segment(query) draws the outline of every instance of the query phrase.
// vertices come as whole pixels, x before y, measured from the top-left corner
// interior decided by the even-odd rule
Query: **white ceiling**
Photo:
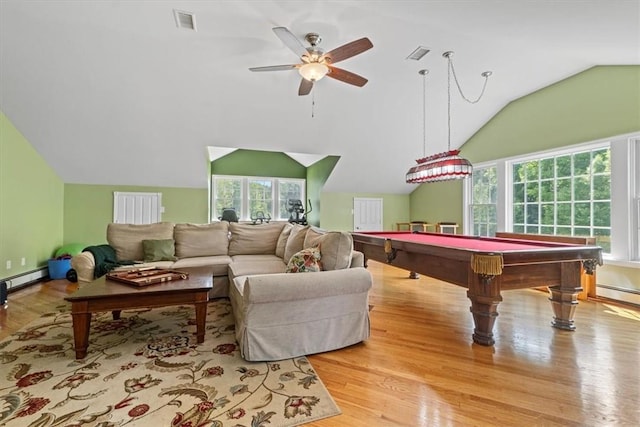
[[[454,50],[453,62],[466,95],[475,98],[482,87],[481,71],[493,70],[484,99],[476,105],[467,104],[453,91],[451,147],[457,148],[510,101],[596,65],[640,64],[640,0],[490,1],[155,1],[44,1],[0,0],[0,108],[66,183],[207,187],[206,164],[211,147],[243,148],[304,154],[342,156],[324,190],[343,192],[407,193],[416,188],[404,182],[405,172],[423,152],[422,79],[417,70],[427,68],[426,155],[447,149],[446,62],[441,53]],[[372,49],[338,65],[370,79],[362,89],[326,77],[314,87],[315,114],[312,118],[312,96],[297,97],[299,77],[295,71],[251,73],[249,67],[298,63],[298,58],[272,33],[273,26],[285,26],[301,39],[309,32],[319,32],[325,51],[365,36],[375,44]],[[173,8],[196,13],[197,32],[176,28]],[[419,62],[404,59],[420,44],[432,50]]]

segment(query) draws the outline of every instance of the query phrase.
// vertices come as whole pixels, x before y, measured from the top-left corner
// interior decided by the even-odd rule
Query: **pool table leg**
[[[471,302],[471,306],[470,310],[473,316],[475,326],[473,336],[473,341],[478,344],[488,346],[494,345],[493,332],[494,323],[498,315],[497,307],[502,300],[500,289],[499,277],[479,275],[471,272],[470,284],[467,292],[467,296]]]
[[[560,329],[572,331],[576,329],[574,322],[574,318],[575,310],[578,304],[578,299],[579,293],[584,289],[581,287],[580,264],[575,263],[562,263],[561,270],[561,282],[559,285],[549,286],[548,289],[550,293],[550,299],[554,313],[554,317],[551,323],[553,327]]]

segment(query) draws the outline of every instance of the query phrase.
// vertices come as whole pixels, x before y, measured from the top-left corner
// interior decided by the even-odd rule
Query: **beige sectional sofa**
[[[147,225],[109,224],[107,228],[107,242],[115,251],[118,260],[148,261],[143,264],[169,268],[203,267],[210,269],[214,282],[210,298],[229,297],[231,302],[236,322],[235,332],[242,356],[248,360],[276,360],[338,349],[369,339],[368,292],[372,284],[371,274],[364,268],[364,254],[353,250],[351,234],[344,232],[329,232],[312,227],[280,222],[255,225],[222,221],[209,224],[175,224],[167,222]],[[74,257],[71,262],[82,285],[94,280],[95,260],[92,253],[86,251]],[[307,270],[317,272],[293,273],[298,269],[293,265],[303,259]],[[307,266],[310,251],[320,258],[319,263]],[[149,248],[160,243],[163,249],[160,254]],[[167,245],[172,246],[173,254],[167,252]]]

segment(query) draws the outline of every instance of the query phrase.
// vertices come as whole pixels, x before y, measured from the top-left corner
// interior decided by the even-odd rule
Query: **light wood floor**
[[[546,293],[534,290],[504,291],[494,332],[496,340],[494,348],[471,344],[473,324],[465,289],[423,277],[417,280],[408,279],[406,271],[371,261],[369,268],[374,277],[374,287],[370,295],[372,336],[367,342],[333,352],[309,356],[310,361],[342,411],[342,415],[309,424],[317,427],[374,426],[640,426],[640,308],[603,301],[581,301],[576,312],[577,331],[573,332],[557,330],[550,326],[552,312]],[[63,295],[74,290],[76,286],[60,279],[9,294],[9,308],[0,310],[0,340],[43,313],[62,303]]]

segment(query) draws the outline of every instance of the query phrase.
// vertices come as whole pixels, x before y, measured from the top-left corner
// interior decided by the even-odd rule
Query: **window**
[[[213,177],[213,195],[212,199],[213,203],[212,216],[212,220],[219,219],[222,215],[222,211],[227,208],[234,208],[239,216],[242,211],[243,203],[242,179],[235,177]]]
[[[611,252],[611,168],[609,143],[596,148],[550,156],[544,156],[529,160],[512,162],[512,223],[514,232],[525,233],[578,236],[594,236],[598,245],[602,246],[604,252]]]
[[[288,200],[299,200],[303,201],[303,206],[305,201],[304,180],[288,180],[282,179],[278,181],[279,195],[279,215],[276,217],[281,220],[288,220],[290,216]]]
[[[500,159],[474,165],[473,179],[466,180],[464,198],[464,229],[467,234],[480,235],[491,235],[492,226],[498,231],[576,236],[594,236],[598,245],[603,248],[604,256],[608,263],[637,268],[640,261],[640,132],[610,138],[512,158]]]
[[[270,179],[256,179],[248,178],[249,192],[249,201],[248,199],[249,217],[252,219],[260,217],[265,218],[274,217],[273,212],[273,201],[274,197],[273,192],[273,181]]]
[[[471,182],[472,188],[470,210],[470,216],[472,223],[472,235],[483,236],[495,236],[497,229],[497,194],[498,190],[497,183],[497,168],[494,164],[493,166],[474,168]]]
[[[289,216],[288,205],[288,199],[297,199],[302,200],[304,205],[306,181],[302,179],[276,178],[270,177],[247,177],[214,175],[212,179],[212,220],[218,220],[221,216],[224,208],[234,208],[238,214],[240,221],[249,221],[261,214],[265,217],[270,217],[275,220],[288,220]]]

